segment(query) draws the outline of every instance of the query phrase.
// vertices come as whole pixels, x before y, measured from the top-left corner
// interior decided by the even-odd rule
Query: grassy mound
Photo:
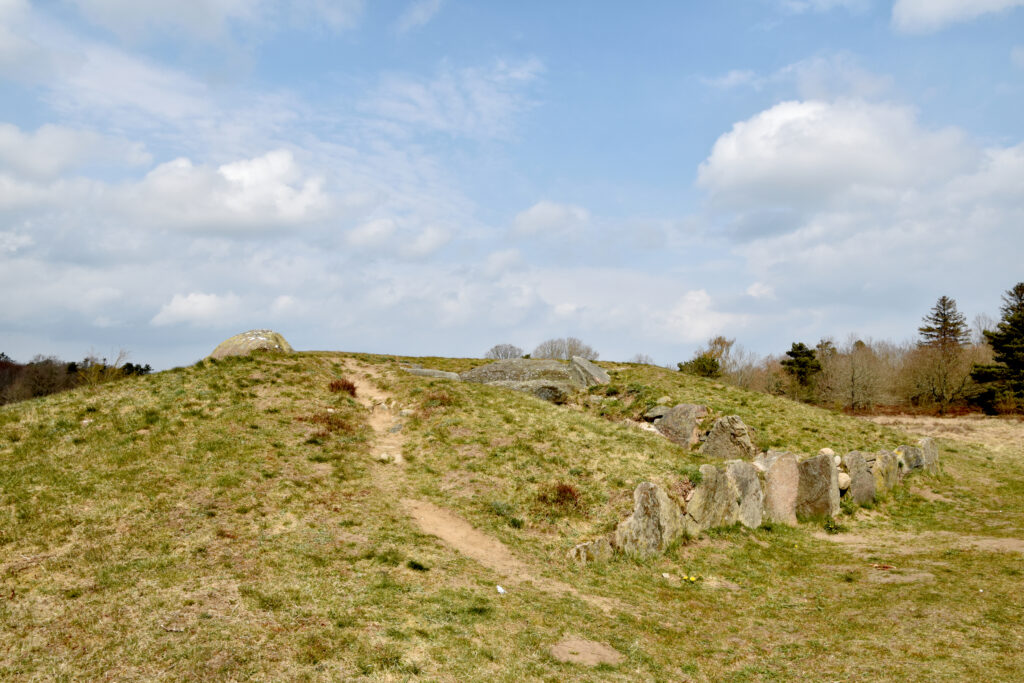
[[[1024,662],[1016,627],[1021,608],[1021,554],[1012,549],[1024,531],[1024,453],[957,441],[941,441],[947,473],[916,480],[870,510],[837,520],[848,531],[824,538],[820,527],[727,529],[645,562],[625,559],[579,568],[564,559],[569,546],[610,529],[630,511],[632,488],[646,478],[669,485],[694,474],[701,458],[620,420],[637,415],[663,396],[738,415],[757,429],[762,446],[808,452],[898,445],[911,437],[885,427],[651,367],[605,364],[614,382],[569,406],[554,406],[513,391],[402,374],[393,357],[318,353],[231,358],[0,408],[0,677],[12,679],[333,680],[341,678],[562,679],[969,678],[1010,679]],[[404,496],[451,509],[531,564],[537,580],[496,592],[504,578],[418,530],[398,501]],[[353,363],[367,368],[402,409],[405,468],[374,462],[369,414],[342,380],[353,376]],[[624,655],[623,663],[589,668],[552,658],[549,648],[568,634],[608,644]],[[627,607],[606,614],[577,597],[542,590],[547,579]],[[407,359],[444,370],[467,370],[480,360]]]

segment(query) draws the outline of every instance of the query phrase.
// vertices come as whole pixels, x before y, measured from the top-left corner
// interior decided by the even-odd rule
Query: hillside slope
[[[1018,630],[1024,527],[1024,453],[943,440],[945,474],[912,480],[874,508],[840,520],[846,531],[829,537],[818,526],[730,529],[678,546],[664,557],[576,567],[564,555],[573,544],[609,530],[632,509],[632,489],[643,479],[671,484],[693,473],[701,458],[623,421],[663,395],[739,415],[758,430],[763,446],[799,450],[892,447],[911,438],[890,428],[646,366],[606,364],[614,384],[574,405],[556,406],[500,388],[416,377],[400,372],[398,359],[361,354],[307,353],[227,359],[1,408],[0,421],[0,673],[4,678],[193,680],[240,679],[582,679],[756,680],[770,678],[1011,679],[1024,663]],[[593,666],[564,661],[566,648],[551,649],[569,635],[604,646],[622,658]],[[481,361],[406,358],[439,369],[462,370]],[[356,397],[330,388],[342,376],[356,383]]]

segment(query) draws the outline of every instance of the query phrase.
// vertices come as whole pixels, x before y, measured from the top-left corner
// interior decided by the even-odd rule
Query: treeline
[[[979,409],[989,413],[1024,413],[1024,283],[1019,283],[1004,294],[1000,321],[978,316],[973,336],[954,299],[942,295],[923,319],[916,340],[900,344],[851,337],[841,343],[825,338],[812,347],[803,342],[794,342],[785,354],[757,359],[735,345],[735,340],[716,336],[690,360],[678,364],[678,370],[701,376],[718,378],[738,386],[851,412],[869,412],[883,408],[944,414]]]
[[[123,352],[114,363],[90,355],[79,362],[66,362],[52,356],[37,355],[28,363],[19,363],[0,351],[0,405],[48,395],[82,386],[93,386],[132,376],[152,373],[150,364],[139,365],[124,361]]]

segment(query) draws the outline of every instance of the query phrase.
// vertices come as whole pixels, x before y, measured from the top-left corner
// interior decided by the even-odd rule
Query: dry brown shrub
[[[332,381],[329,385],[329,390],[334,393],[346,392],[347,393],[354,398],[356,395],[357,390],[355,384],[350,380],[346,378],[342,378]]]

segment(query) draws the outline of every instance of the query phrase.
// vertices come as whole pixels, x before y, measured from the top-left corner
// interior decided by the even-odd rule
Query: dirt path
[[[369,423],[376,435],[371,446],[371,456],[376,463],[371,467],[375,483],[384,493],[401,499],[402,506],[423,532],[435,536],[454,549],[498,574],[509,587],[528,584],[546,593],[573,596],[607,613],[614,610],[629,611],[627,606],[615,600],[582,593],[564,582],[536,575],[529,565],[518,558],[500,541],[478,530],[453,512],[426,501],[403,497],[408,489],[404,471],[405,462],[402,453],[405,437],[402,430],[401,409],[390,394],[380,389],[374,380],[378,377],[376,370],[347,358],[345,364],[348,378],[356,385],[356,399],[370,411]]]

